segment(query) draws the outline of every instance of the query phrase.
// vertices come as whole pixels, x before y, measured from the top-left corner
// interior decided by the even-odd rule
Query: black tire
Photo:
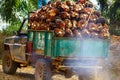
[[[64,74],[66,78],[69,78],[73,76],[74,75],[72,71],[73,70],[68,69],[70,70],[66,70],[65,74]]]
[[[2,60],[2,67],[4,72],[8,74],[14,74],[16,72],[17,68],[17,63],[13,61],[12,60],[11,56],[9,52],[10,51],[6,51],[3,55]]]
[[[50,62],[46,59],[40,59],[36,62],[35,69],[35,80],[51,80],[51,77],[52,75]]]

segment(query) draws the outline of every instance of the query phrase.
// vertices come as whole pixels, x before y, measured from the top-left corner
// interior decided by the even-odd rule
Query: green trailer
[[[108,42],[110,41],[101,39],[85,38],[78,38],[62,37],[56,37],[54,36],[54,32],[52,31],[28,31],[29,35],[28,37],[28,41],[32,41],[33,43],[33,49],[39,51],[39,50],[43,50],[43,51],[42,55],[43,54],[46,56],[51,57],[53,59],[57,57],[83,57],[87,58],[85,57],[94,58],[106,58],[108,55],[108,50],[109,46]]]
[[[47,76],[52,72],[50,71],[61,72],[61,71],[65,72],[65,75],[70,75],[72,69],[77,69],[78,72],[80,68],[101,68],[101,67],[105,61],[106,58],[108,57],[109,41],[108,39],[102,39],[84,38],[80,38],[62,37],[55,37],[54,32],[55,31],[30,31],[32,30],[28,31],[28,42],[32,42],[33,44],[33,54],[37,54],[38,56],[42,56],[42,58],[38,58],[36,64],[36,68],[35,72],[36,76],[35,77],[36,79],[41,78],[36,75],[42,75],[40,74],[39,74],[41,69],[40,67],[44,67],[42,65],[46,64],[45,69],[45,70],[47,69],[48,74],[45,73],[44,76],[46,75]],[[46,79],[44,80],[49,80],[47,79],[51,77],[50,76],[49,77],[45,77]],[[99,62],[102,62],[102,64],[99,64]]]

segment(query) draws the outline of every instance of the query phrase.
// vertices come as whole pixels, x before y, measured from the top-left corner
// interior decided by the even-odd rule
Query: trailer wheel
[[[73,75],[73,74],[72,70],[67,70],[65,73],[65,77],[68,78],[72,77]]]
[[[35,69],[35,80],[50,80],[52,75],[51,71],[51,67],[50,62],[45,59],[40,59],[36,62]]]
[[[2,67],[4,72],[8,74],[14,74],[16,72],[17,68],[17,63],[13,61],[12,60],[11,56],[9,52],[10,51],[6,51],[3,55],[2,60]]]

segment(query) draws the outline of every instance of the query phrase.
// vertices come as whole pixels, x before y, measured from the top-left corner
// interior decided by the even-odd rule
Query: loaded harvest
[[[107,24],[106,23],[105,19],[102,17],[100,12],[99,11],[95,11],[94,8],[93,4],[89,1],[83,2],[74,2],[70,0],[68,0],[63,2],[59,1],[54,2],[50,2],[45,6],[44,6],[37,10],[31,13],[29,17],[29,21],[28,28],[31,30],[45,30],[50,31],[48,30],[53,30],[55,34],[55,36],[60,37],[76,37],[83,38],[81,37],[94,38],[98,38],[105,39],[109,38],[109,28]]]

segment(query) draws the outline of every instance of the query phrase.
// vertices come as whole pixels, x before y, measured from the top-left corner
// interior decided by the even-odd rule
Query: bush
[[[4,45],[3,45],[5,38],[9,36],[10,35],[4,35],[0,30],[0,60],[2,56],[2,54],[4,51]]]
[[[5,38],[4,34],[3,36],[1,30],[0,32],[0,39],[1,37],[0,42],[0,58],[1,58],[3,50],[3,43]]]
[[[111,30],[109,31],[111,35],[113,35],[120,36],[120,30],[109,29]]]

